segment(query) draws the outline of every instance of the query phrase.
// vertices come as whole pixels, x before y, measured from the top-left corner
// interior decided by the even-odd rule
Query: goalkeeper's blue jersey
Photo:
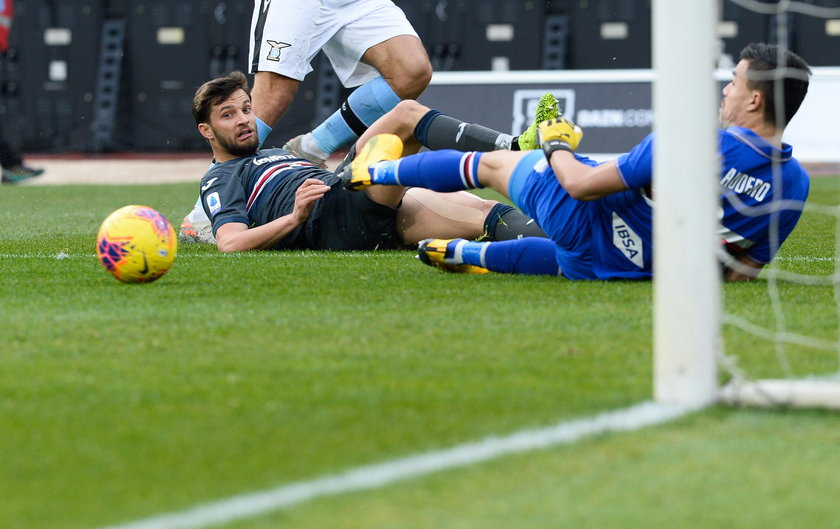
[[[749,129],[740,127],[730,127],[719,131],[719,146],[721,158],[719,232],[722,242],[738,253],[744,253],[755,262],[766,264],[771,261],[798,221],[809,192],[809,177],[798,161],[793,158],[791,145],[783,144],[781,149],[774,147]],[[640,145],[618,159],[618,169],[626,185],[632,189],[649,189],[652,177],[653,135],[649,135]],[[674,171],[665,177],[679,174]]]
[[[533,217],[557,244],[556,256],[563,275],[571,279],[646,279],[652,276],[653,252],[652,228],[653,198],[652,188],[654,135],[651,134],[632,150],[617,159],[617,168],[628,190],[588,202],[574,200],[562,189],[547,163],[539,160],[540,150],[522,161],[511,179],[511,199],[527,214]],[[790,145],[777,149],[748,129],[737,127],[719,131],[721,162],[721,197],[720,234],[722,242],[760,263],[769,263],[799,219],[809,189],[809,176],[792,156]],[[598,165],[593,161],[578,155],[578,160],[589,165]],[[692,168],[677,168],[666,177],[670,177]]]

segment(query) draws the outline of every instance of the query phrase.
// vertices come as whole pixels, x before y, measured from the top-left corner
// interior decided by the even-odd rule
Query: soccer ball
[[[154,281],[167,272],[175,259],[177,251],[177,238],[173,226],[157,211],[147,206],[131,205],[119,209],[110,214],[101,225],[97,238],[97,254],[101,263],[110,274],[120,281],[128,283],[142,283]]]

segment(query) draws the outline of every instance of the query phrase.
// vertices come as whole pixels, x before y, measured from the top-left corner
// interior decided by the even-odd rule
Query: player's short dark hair
[[[209,118],[212,107],[218,105],[227,99],[240,88],[250,95],[250,91],[247,79],[244,73],[240,71],[233,71],[225,76],[213,79],[200,86],[195,93],[193,100],[192,110],[196,125],[203,123],[209,122]]]
[[[787,125],[800,107],[807,93],[811,71],[808,65],[801,57],[787,49],[782,49],[775,45],[763,43],[750,43],[741,51],[740,59],[749,61],[748,75],[752,72],[757,72],[756,78],[748,78],[748,86],[763,93],[765,102],[764,113],[765,120],[781,128]],[[783,94],[784,113],[783,122],[779,120],[777,114],[776,91],[777,87],[781,87]],[[783,82],[779,83],[771,74],[775,69],[783,69]]]

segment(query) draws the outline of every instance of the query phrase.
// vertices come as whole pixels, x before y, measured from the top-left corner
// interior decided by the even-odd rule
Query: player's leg
[[[425,152],[401,158],[403,154],[401,141],[396,135],[382,134],[371,139],[349,167],[341,175],[347,187],[354,189],[362,189],[372,185],[418,187],[444,192],[490,187],[508,198],[508,182],[511,174],[519,162],[528,153],[515,151],[497,151],[484,153],[447,150]],[[374,143],[375,148],[366,148]]]
[[[392,108],[402,99],[415,98],[425,89],[431,78],[431,64],[421,42],[402,11],[391,3],[378,0],[358,0],[338,10],[341,27],[323,48],[344,86],[359,86],[336,112],[311,132],[290,141],[288,145],[298,153],[310,158],[324,159],[334,151],[353,142],[373,123]]]
[[[482,151],[503,150],[512,148],[513,136],[483,126],[462,121],[432,109],[414,100],[402,100],[390,111],[381,117],[362,134],[356,143],[358,151],[369,138],[381,133],[388,133],[396,135],[404,142],[404,154],[410,152],[413,147],[425,146],[432,150],[451,149],[466,151]]]
[[[405,244],[415,244],[424,239],[431,237],[476,239],[482,236],[485,230],[484,222],[497,202],[483,199],[467,192],[453,193],[440,193],[420,188],[410,188],[406,192],[400,205],[397,217],[397,230]]]
[[[430,82],[432,75],[432,69],[429,58],[419,38],[415,35],[406,34],[394,36],[369,48],[363,55],[361,61],[374,67],[382,76],[395,93],[402,99],[415,99],[423,92]]]
[[[415,152],[420,147],[418,142],[409,143],[407,152],[400,138],[393,134],[378,134],[359,144],[362,148],[353,161],[342,171],[342,175],[352,175],[351,181],[347,187],[353,189],[362,189],[375,202],[396,207],[401,201],[404,187],[418,187],[447,192],[470,189],[483,186],[478,184],[477,175],[481,153],[461,153],[457,151],[437,151],[411,155],[405,158],[400,157]],[[397,165],[382,165],[406,162],[407,181],[413,182],[403,186],[397,171]],[[358,185],[357,173],[365,184]],[[510,151],[496,151],[514,155],[520,154]],[[463,179],[459,176],[465,171],[470,174]],[[474,179],[474,185],[463,185],[465,181],[472,183]],[[374,172],[371,163],[378,167]],[[407,130],[402,130],[402,134],[407,134]],[[384,172],[378,172],[381,166]],[[506,188],[502,194],[508,194]],[[491,177],[488,171],[487,179]],[[488,155],[497,153],[483,153]]]
[[[399,208],[397,228],[404,242],[414,244],[428,237],[478,239],[490,241],[512,240],[527,237],[546,237],[538,225],[516,208],[491,200],[485,200],[469,192],[440,193],[420,188],[409,188],[404,195]]]
[[[262,142],[289,107],[306,75],[312,71],[311,62],[340,27],[333,12],[321,9],[320,2],[294,2],[290,0],[255,0],[249,38],[249,71],[255,75],[253,88],[251,93],[254,111],[258,119],[258,126]]]
[[[267,129],[258,123],[260,135],[260,142],[264,141],[271,129],[283,115],[291,104],[300,86],[300,81],[285,76],[271,71],[257,71],[254,76],[254,85],[251,92],[252,103],[254,114],[269,128]]]
[[[540,100],[534,121],[526,132],[515,138],[510,135],[477,124],[465,122],[432,109],[413,100],[404,100],[369,127],[357,142],[357,148],[361,151],[361,145],[374,135],[382,133],[389,133],[397,135],[405,145],[404,153],[409,151],[409,144],[416,142],[433,150],[453,149],[463,151],[521,150],[520,142],[525,140],[542,120],[559,117],[559,112],[556,98],[550,93],[546,93]]]
[[[380,117],[396,106],[400,102],[400,98],[382,77],[377,77],[354,90],[347,99],[334,113],[309,133],[294,138],[283,147],[303,157],[322,163],[335,151],[354,142]]]
[[[390,111],[380,118],[360,136],[355,145],[356,149],[342,163],[335,172],[340,173],[355,157],[356,152],[361,152],[369,139],[379,134],[391,134],[397,136],[403,143],[402,156],[413,154],[423,146],[433,150],[442,149],[472,150],[481,151],[503,150],[510,147],[511,136],[479,125],[464,122],[432,109],[414,100],[402,100]]]
[[[428,239],[421,241],[418,250],[418,257],[424,263],[449,272],[464,273],[479,273],[483,270],[504,273],[535,275],[547,275],[558,276],[561,272],[555,257],[555,243],[545,238],[528,237],[520,239],[498,242],[479,242],[460,239]]]

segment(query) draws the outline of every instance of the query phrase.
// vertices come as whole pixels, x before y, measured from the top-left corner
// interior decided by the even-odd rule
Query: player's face
[[[748,88],[748,66],[749,64],[747,60],[741,60],[736,66],[734,70],[732,80],[724,88],[722,92],[723,96],[721,103],[719,116],[721,124],[725,127],[738,124],[745,111],[754,100],[755,90]]]
[[[243,90],[237,90],[226,100],[214,108],[211,114],[209,124],[218,146],[233,157],[239,157],[252,154],[257,150],[259,143],[254,114],[252,113],[250,96]]]

